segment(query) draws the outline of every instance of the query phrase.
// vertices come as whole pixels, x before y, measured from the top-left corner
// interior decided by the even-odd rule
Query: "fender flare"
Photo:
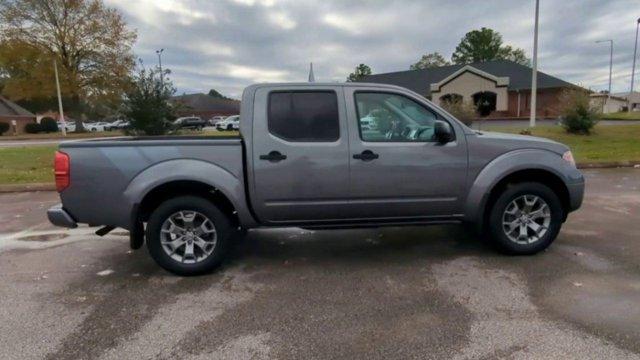
[[[129,184],[123,193],[124,198],[131,204],[132,212],[132,223],[136,220],[139,205],[149,192],[161,185],[176,181],[194,181],[209,185],[215,188],[227,197],[237,212],[240,223],[244,226],[251,226],[256,223],[248,208],[245,194],[244,179],[237,177],[222,167],[205,161],[192,159],[177,159],[162,162],[147,168],[138,174]]]
[[[566,175],[575,173],[576,169],[562,159],[560,155],[552,151],[540,149],[520,149],[503,154],[494,159],[483,168],[476,177],[470,186],[467,197],[464,204],[464,221],[470,223],[475,223],[477,230],[482,230],[485,208],[491,192],[497,184],[508,176],[516,172],[526,170],[540,170],[548,172],[556,176],[563,181],[566,185],[573,181]]]

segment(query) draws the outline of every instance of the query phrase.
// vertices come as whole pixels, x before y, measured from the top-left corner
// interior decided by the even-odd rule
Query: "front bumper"
[[[70,214],[63,208],[62,204],[57,204],[47,210],[47,216],[50,222],[55,225],[61,227],[71,228],[75,228],[78,226],[76,222]]]
[[[567,188],[569,193],[570,204],[570,211],[574,211],[578,209],[581,205],[583,201],[585,186],[584,180],[583,182],[579,182],[570,184],[567,184]]]

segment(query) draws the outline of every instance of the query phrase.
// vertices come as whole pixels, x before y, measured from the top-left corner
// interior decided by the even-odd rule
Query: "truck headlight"
[[[562,156],[563,160],[567,161],[569,163],[573,166],[575,167],[576,165],[572,152],[569,150],[570,151],[566,151]]]

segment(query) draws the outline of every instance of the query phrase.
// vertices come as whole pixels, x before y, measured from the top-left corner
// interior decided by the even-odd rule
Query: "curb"
[[[56,187],[54,183],[32,183],[30,184],[10,184],[0,185],[0,193],[26,192],[39,191],[55,191]]]
[[[625,161],[621,162],[610,162],[588,163],[576,163],[577,168],[582,169],[595,169],[618,168],[622,168],[627,167],[640,168],[640,161]]]

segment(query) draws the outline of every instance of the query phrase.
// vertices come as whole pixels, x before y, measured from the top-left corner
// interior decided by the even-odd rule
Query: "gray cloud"
[[[271,81],[306,81],[309,61],[313,61],[316,79],[320,81],[342,81],[358,63],[367,63],[377,72],[405,70],[425,52],[437,51],[449,57],[457,44],[467,31],[485,26],[501,32],[506,43],[523,48],[531,57],[534,1],[504,0],[462,1],[387,0],[319,1],[285,0],[219,0],[215,1],[179,0],[107,0],[108,4],[121,10],[139,35],[135,50],[146,64],[157,64],[155,49],[165,48],[162,64],[174,71],[171,76],[180,93],[202,91],[214,88],[235,97],[240,97],[242,88],[254,82]],[[613,91],[628,91],[635,32],[635,22],[640,13],[640,3],[636,0],[597,1],[593,0],[553,1],[541,0],[539,62],[541,70],[569,81],[597,90],[606,88],[608,79],[608,45],[596,44],[596,40],[611,39],[615,40]]]

